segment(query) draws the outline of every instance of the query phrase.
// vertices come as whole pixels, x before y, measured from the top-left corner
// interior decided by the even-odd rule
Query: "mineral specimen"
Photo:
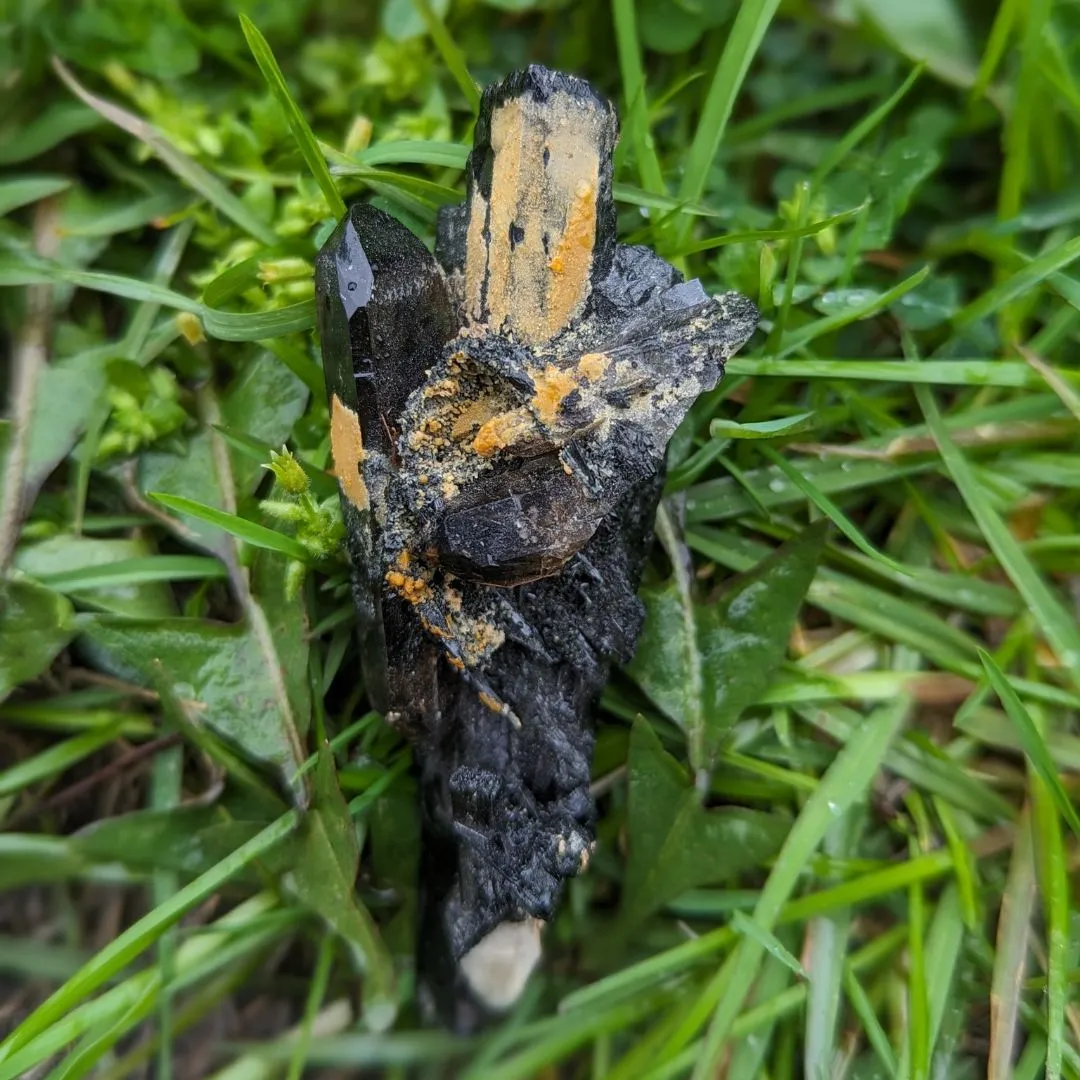
[[[365,204],[354,204],[317,257],[318,314],[330,408],[333,465],[341,493],[354,579],[364,679],[372,702],[414,745],[422,802],[420,985],[422,997],[448,1024],[464,1030],[515,1001],[540,953],[540,931],[555,913],[563,881],[587,868],[593,840],[591,711],[612,662],[631,658],[643,616],[636,594],[663,480],[666,443],[698,395],[718,383],[725,362],[754,332],[758,312],[735,292],[712,297],[644,247],[616,243],[611,166],[618,125],[613,107],[582,80],[534,65],[486,89],[467,167],[467,200],[439,215],[435,257],[396,219]]]

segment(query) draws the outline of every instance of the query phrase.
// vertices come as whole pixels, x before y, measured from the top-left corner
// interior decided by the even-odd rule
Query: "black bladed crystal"
[[[758,312],[735,292],[712,297],[644,247],[617,245],[610,179],[617,124],[613,108],[582,80],[532,66],[486,89],[467,171],[467,201],[440,214],[435,257],[395,218],[363,204],[353,205],[318,257],[316,283],[333,448],[353,567],[364,677],[373,703],[414,745],[422,799],[420,982],[422,999],[459,1030],[513,1001],[537,955],[539,930],[554,916],[563,882],[586,868],[593,840],[590,769],[593,741],[590,713],[613,663],[631,658],[643,616],[636,590],[651,540],[667,442],[695,399],[722,377],[724,363],[754,331]]]

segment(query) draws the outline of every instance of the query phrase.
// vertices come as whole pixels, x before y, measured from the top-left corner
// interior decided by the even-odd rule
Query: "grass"
[[[658,0],[320,5],[268,0],[238,17],[203,0],[107,0],[70,11],[24,4],[1,39],[0,322],[11,343],[7,415],[0,436],[0,1077],[298,1077],[336,1069],[392,1077],[761,1078],[1080,1077],[1076,874],[1080,691],[1080,200],[1075,193],[1080,105],[1073,13],[1062,0],[984,5],[925,0],[915,21],[906,2],[828,8],[801,3],[673,4]],[[735,287],[761,304],[762,328],[673,440],[662,534],[642,591],[656,622],[632,666],[614,674],[600,706],[595,767],[599,849],[546,933],[545,965],[512,1015],[470,1040],[422,1029],[413,995],[416,813],[408,747],[368,708],[358,670],[313,321],[311,259],[346,202],[369,198],[431,241],[437,208],[458,198],[479,88],[530,59],[582,73],[618,102],[624,127],[614,178],[622,238],[651,245],[714,291]],[[782,545],[807,595],[779,595],[768,558]],[[807,525],[832,521],[821,559]]]

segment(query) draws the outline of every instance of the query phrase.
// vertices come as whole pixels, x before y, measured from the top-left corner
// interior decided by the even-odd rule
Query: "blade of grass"
[[[45,750],[0,772],[0,798],[15,794],[34,784],[60,774],[114,740],[120,733],[123,724],[114,722],[105,726],[99,727],[54,744]]]
[[[746,244],[777,240],[785,240],[812,236],[850,220],[863,210],[864,204],[801,226],[781,228],[727,233],[684,246],[668,255],[672,257],[682,257],[735,244]]]
[[[66,190],[71,186],[71,179],[60,176],[26,176],[9,179],[0,183],[0,219],[17,209]]]
[[[295,1040],[295,1046],[285,1080],[301,1080],[310,1048],[313,1026],[322,1005],[330,978],[334,955],[334,937],[330,934],[324,934],[320,942],[319,950],[313,975],[311,981],[301,1024]]]
[[[877,1056],[879,1062],[891,1080],[897,1078],[897,1064],[891,1043],[875,1012],[872,1004],[855,973],[853,964],[849,961],[845,961],[843,980],[844,990],[854,1012],[862,1025],[864,1035]]]
[[[915,387],[916,396],[946,467],[996,558],[1035,617],[1040,630],[1076,686],[1080,687],[1080,628],[1046,584],[1016,539],[991,505],[970,465],[951,437],[932,394],[926,387]]]
[[[469,73],[465,57],[450,35],[441,19],[432,8],[428,0],[412,0],[414,7],[420,15],[434,44],[474,114],[479,111],[481,96],[476,83]]]
[[[914,882],[908,889],[908,982],[907,1039],[905,1044],[907,1069],[901,1064],[900,1076],[910,1075],[913,1080],[927,1080],[930,1068],[930,1041],[926,974],[927,964],[925,941],[926,903],[921,882]],[[913,856],[919,851],[915,838],[910,842]]]
[[[811,187],[814,192],[820,190],[822,183],[833,170],[850,155],[855,148],[860,143],[882,123],[908,93],[923,72],[925,65],[919,63],[909,74],[903,83],[892,95],[860,121],[840,139],[835,142],[814,171],[811,181]]]
[[[1039,389],[1040,379],[1022,363],[996,360],[963,359],[942,361],[869,360],[847,359],[748,357],[736,356],[726,362],[725,367],[728,376],[778,377],[796,379],[850,380],[892,383]],[[1075,373],[1060,370],[1055,373],[1067,387],[1080,381]]]
[[[634,0],[612,0],[612,14],[615,32],[616,46],[623,89],[623,95],[628,107],[628,130],[641,184],[648,192],[666,194],[662,171],[649,128],[649,116],[645,88],[645,79],[637,30]]]
[[[803,348],[822,335],[836,331],[854,322],[873,317],[886,309],[904,295],[919,286],[930,275],[931,267],[927,265],[892,288],[863,304],[842,312],[815,320],[784,335],[779,348],[775,351],[774,356],[779,359],[798,349]]]
[[[807,862],[836,818],[862,797],[909,712],[909,700],[900,699],[878,711],[840,752],[803,808],[775,862],[753,916],[758,925],[770,931]],[[755,978],[762,954],[761,944],[745,937],[693,1008],[668,1047],[669,1052],[680,1050],[693,1036],[702,1020],[712,1013],[712,1021],[694,1070],[694,1080],[705,1080],[714,1075],[734,1021]]]
[[[183,555],[159,555],[121,560],[113,563],[42,575],[35,579],[55,591],[69,592],[136,585],[164,581],[220,579],[227,577],[227,570],[219,560],[210,557]]]
[[[1080,235],[1059,244],[1035,258],[1003,281],[987,290],[960,310],[952,319],[953,329],[959,333],[981,320],[990,317],[1012,301],[1033,291],[1051,276],[1080,257]]]
[[[296,811],[289,811],[203,874],[176,893],[170,900],[141,918],[93,956],[89,962],[22,1021],[0,1045],[0,1064],[44,1032],[96,989],[120,972],[192,908],[213,893],[248,865],[282,842],[298,825],[301,815]]]
[[[178,993],[226,967],[238,964],[245,957],[260,953],[282,939],[282,934],[298,921],[296,911],[277,911],[266,914],[276,901],[265,891],[244,902],[209,927],[190,937],[177,949],[176,978],[170,986],[162,987],[160,969],[150,968],[139,972],[93,999],[74,1008],[25,1047],[0,1064],[0,1080],[21,1080],[33,1066],[57,1053],[74,1040],[110,1024],[120,1015],[141,1001],[152,1007],[163,990]]]
[[[79,270],[43,260],[21,256],[18,263],[0,261],[0,286],[26,285],[52,281],[62,281],[76,286],[197,315],[201,318],[209,336],[228,341],[253,341],[311,329],[315,324],[314,300],[307,300],[283,307],[253,312],[229,312],[208,306],[156,283],[104,272]]]
[[[799,961],[779,940],[772,932],[766,930],[758,923],[751,919],[739,909],[732,912],[731,927],[741,936],[754,940],[757,944],[800,978],[804,980],[808,979],[808,974]]]
[[[679,199],[689,203],[697,203],[704,194],[709,174],[721,143],[738,94],[767,29],[779,5],[779,0],[745,0],[740,5],[712,79],[691,145],[685,159],[685,169],[679,190]],[[690,225],[688,220],[684,226],[684,239]]]
[[[207,506],[185,497],[159,492],[150,492],[148,497],[166,508],[198,518],[216,526],[233,536],[255,547],[278,552],[299,561],[309,562],[312,556],[301,543],[291,537],[239,516]]]
[[[805,412],[791,417],[783,417],[766,421],[742,423],[724,418],[717,418],[711,421],[709,431],[713,439],[740,439],[759,440],[797,434],[814,428],[816,414],[812,412]]]
[[[1080,838],[1080,818],[1061,781],[1049,750],[1043,737],[1026,708],[993,658],[981,649],[979,655],[991,685],[999,698],[1016,731],[1029,762],[1044,784],[1059,810],[1075,834]]]
[[[269,88],[281,107],[299,150],[311,174],[322,191],[331,214],[337,219],[343,218],[346,212],[345,204],[331,176],[325,160],[309,124],[292,97],[279,66],[268,43],[254,24],[245,14],[241,13],[239,17],[243,33],[254,58]]]
[[[153,810],[172,811],[179,805],[182,797],[184,755],[182,747],[171,747],[154,759],[151,776],[150,805]],[[171,1080],[174,1055],[173,1042],[175,1027],[172,995],[166,991],[161,994],[157,1009],[160,1050],[158,1058],[157,1080]],[[175,976],[176,964],[177,929],[174,925],[164,932],[157,943],[157,960],[163,986],[168,986]],[[179,875],[173,870],[156,869],[151,878],[151,897],[154,908],[167,903],[180,887]]]
[[[1002,896],[990,993],[990,1039],[987,1080],[1008,1080],[1012,1077],[1013,1054],[1020,1011],[1022,987],[1027,963],[1028,945],[1035,898],[1035,876],[1029,815],[1026,807],[1018,826],[1007,878]]]
[[[68,89],[101,116],[145,144],[176,176],[245,232],[264,244],[271,245],[276,242],[276,235],[271,225],[259,217],[215,176],[174,146],[158,129],[141,118],[87,91],[59,58],[53,56],[52,66]]]
[[[1032,821],[1046,927],[1047,951],[1046,1027],[1047,1033],[1046,1080],[1060,1080],[1066,1031],[1066,1011],[1069,991],[1067,973],[1070,895],[1066,857],[1056,799],[1040,775],[1032,778]]]
[[[788,460],[767,445],[762,445],[759,449],[763,456],[777,468],[816,506],[819,511],[833,522],[837,527],[861,552],[895,572],[906,576],[907,572],[900,564],[874,547],[863,535],[858,528],[833,501]]]

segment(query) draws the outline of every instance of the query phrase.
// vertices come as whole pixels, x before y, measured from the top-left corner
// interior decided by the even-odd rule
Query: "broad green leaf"
[[[629,755],[628,833],[630,848],[623,896],[622,924],[626,932],[652,912],[690,888],[731,881],[743,871],[770,858],[784,840],[789,824],[782,815],[739,808],[703,809],[700,794],[684,768],[664,750],[648,722],[639,718],[632,728]]]
[[[957,86],[968,87],[974,82],[978,63],[971,28],[967,25],[962,6],[954,0],[857,0],[857,8],[886,38],[896,49],[913,61],[922,62],[938,77]]]
[[[386,0],[382,7],[381,24],[383,32],[392,40],[400,42],[421,36],[426,32],[425,23],[412,0]],[[440,18],[445,18],[450,6],[450,0],[432,0],[432,10]]]
[[[221,399],[222,423],[262,442],[267,446],[279,449],[291,433],[293,426],[302,416],[310,396],[307,386],[270,351],[260,349],[254,358],[248,362]],[[242,454],[230,454],[231,467],[238,496],[247,496],[264,480],[266,473],[260,464],[253,462]]]
[[[760,698],[786,654],[788,638],[824,547],[826,524],[816,525],[777,551],[750,572],[735,579],[716,603],[705,605],[694,600],[689,576],[681,567],[667,583],[642,589],[647,615],[638,650],[627,670],[653,702],[682,729],[688,740],[691,766],[698,771],[709,772],[729,730],[744,710]]]
[[[641,0],[638,13],[641,41],[646,48],[665,53],[682,53],[693,47],[706,31],[721,25],[730,15],[734,6],[731,0]]]
[[[393,1022],[397,1009],[393,964],[371,916],[356,894],[355,881],[359,864],[359,850],[354,826],[345,800],[338,785],[331,752],[323,747],[315,770],[313,803],[303,820],[294,863],[286,878],[287,885],[300,901],[316,913],[348,943],[353,960],[364,975],[364,1016],[369,1029],[383,1031]]]
[[[143,492],[157,491],[187,499],[230,514],[237,503],[252,493],[265,476],[265,470],[248,456],[224,445],[216,432],[204,429],[193,435],[182,450],[151,449],[139,456],[139,486]],[[279,448],[290,436],[294,425],[302,414],[310,394],[304,384],[268,351],[260,351],[246,366],[230,388],[219,400],[204,394],[201,408],[207,424],[221,423],[240,430],[269,447]],[[219,530],[193,514],[183,513],[180,520],[191,540],[227,560],[232,548],[231,540]],[[282,533],[275,533],[292,553],[296,541]]]
[[[40,374],[36,391],[24,480],[27,492],[35,495],[46,479],[67,456],[83,433],[99,400],[103,398],[107,385],[106,366],[118,353],[118,346],[105,345],[66,356],[45,366]]]
[[[98,608],[115,614],[147,618],[175,615],[175,604],[166,582],[172,579],[172,570],[164,572],[155,579],[147,577],[140,581],[109,580],[108,568],[137,561],[148,568],[155,562],[148,542],[137,539],[109,539],[66,534],[53,537],[36,544],[24,547],[17,553],[16,566],[42,583]]]
[[[209,620],[174,618],[147,621],[103,616],[88,620],[80,640],[83,650],[104,670],[147,687],[155,686],[157,664],[193,724],[207,726],[255,761],[276,769],[291,784],[305,756],[301,742],[308,718],[295,710],[280,666],[273,667],[263,638],[269,631],[246,626],[231,626]]]
[[[0,701],[7,697],[15,687],[40,675],[74,636],[77,626],[70,602],[63,595],[31,582],[18,580],[10,583],[0,594]]]
[[[265,822],[223,820],[221,809],[209,806],[189,805],[163,810],[143,810],[97,820],[68,839],[71,850],[90,862],[123,865],[137,873],[165,869],[189,875],[202,874],[265,827]]]

